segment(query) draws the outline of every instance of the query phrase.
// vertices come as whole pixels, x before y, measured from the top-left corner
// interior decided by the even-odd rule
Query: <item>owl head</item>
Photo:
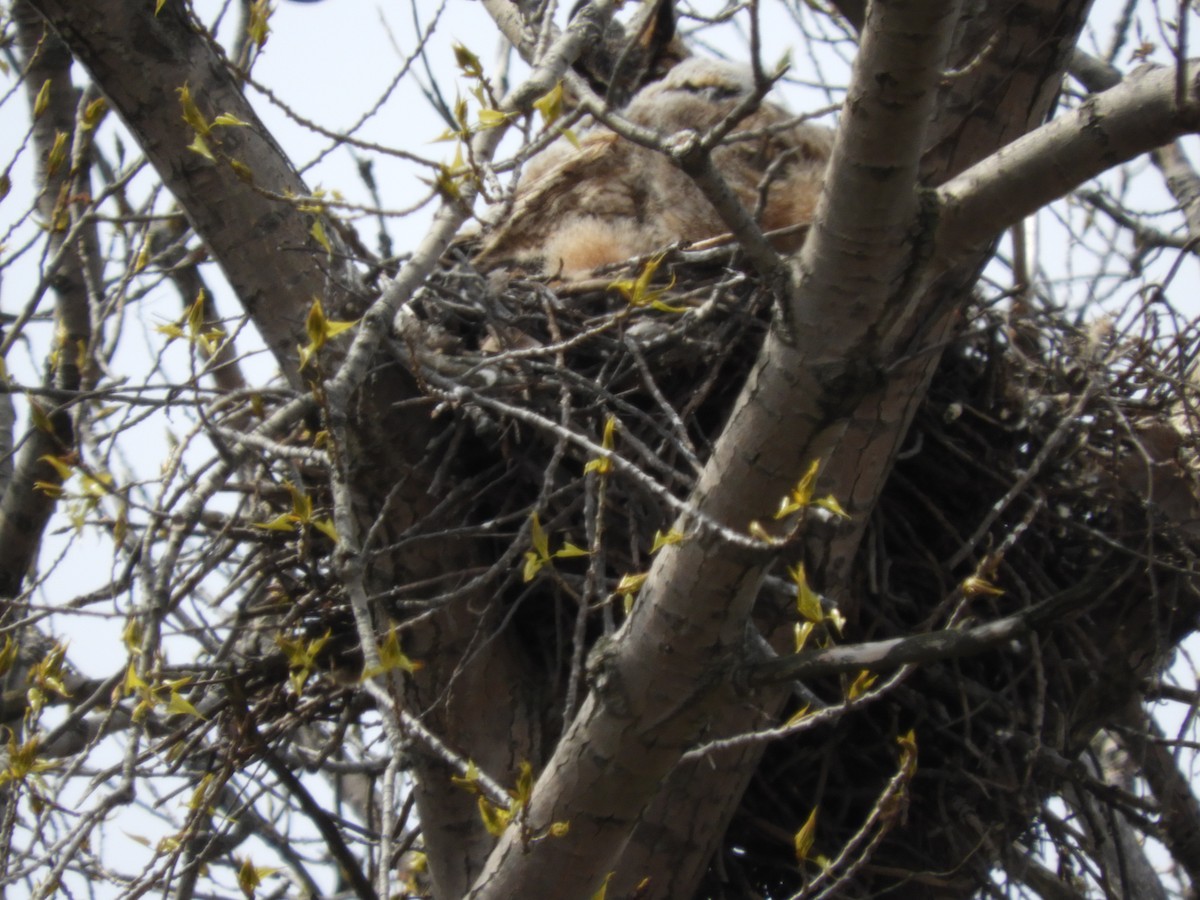
[[[660,79],[681,60],[691,54],[677,34],[673,0],[644,0],[626,24],[614,19],[610,20],[600,40],[586,48],[573,65],[597,94],[604,97],[613,108],[622,108],[645,85]],[[588,0],[578,0],[571,12],[572,19]]]

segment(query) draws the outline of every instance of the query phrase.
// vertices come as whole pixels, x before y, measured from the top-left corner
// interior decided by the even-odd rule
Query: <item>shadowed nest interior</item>
[[[713,862],[703,896],[787,896],[818,876],[817,853],[833,859],[850,841],[855,848],[838,871],[838,897],[960,895],[1020,854],[1014,841],[1041,835],[1059,843],[1062,866],[1082,865],[1086,847],[1038,819],[1046,798],[1076,787],[1120,804],[1118,794],[1074,762],[1102,729],[1113,727],[1153,684],[1200,610],[1194,577],[1197,532],[1185,527],[1193,494],[1183,373],[1195,351],[1194,335],[1160,334],[1154,306],[1126,314],[1119,325],[1084,333],[1057,313],[1021,313],[980,301],[943,361],[861,545],[852,592],[858,609],[835,642],[847,644],[986,622],[1050,600],[1060,607],[1049,623],[978,655],[921,664],[898,679],[879,671],[880,696],[768,749]],[[429,452],[444,499],[405,539],[434,539],[453,530],[477,547],[480,565],[460,578],[495,597],[486,627],[514,629],[543,680],[544,734],[554,736],[581,698],[587,649],[622,619],[637,591],[623,592],[622,577],[646,571],[655,535],[670,528],[740,389],[770,319],[772,303],[754,278],[710,259],[669,257],[646,284],[625,273],[623,291],[597,283],[556,291],[543,283],[490,279],[451,259],[411,305],[392,353],[430,399],[442,427]],[[843,703],[851,677],[826,676],[799,688],[782,715]],[[453,595],[397,583],[382,600],[400,622]],[[798,622],[793,587],[779,564],[763,591],[773,624]],[[879,801],[900,770],[898,737],[914,733],[919,764],[890,800]],[[811,861],[797,864],[792,838],[815,807],[821,811]],[[309,611],[313,627],[323,629],[343,608],[334,590]],[[973,573],[1004,593],[961,589]],[[597,466],[609,444],[619,465]],[[569,544],[590,551],[589,557],[558,553]],[[605,425],[618,422],[606,446]]]

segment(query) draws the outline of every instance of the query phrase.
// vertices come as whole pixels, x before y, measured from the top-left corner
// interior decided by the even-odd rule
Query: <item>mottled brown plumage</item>
[[[679,243],[692,243],[722,235],[728,230],[696,185],[664,155],[626,141],[602,125],[593,125],[580,133],[578,148],[562,138],[530,161],[518,185],[512,211],[486,233],[475,262],[482,268],[512,266],[570,279],[586,277],[593,269]],[[832,142],[829,130],[809,124],[789,124],[793,117],[780,106],[764,102],[740,123],[713,154],[713,162],[746,208],[755,213],[763,230],[772,231],[811,222]],[[632,122],[669,136],[689,128],[703,134],[754,92],[750,70],[717,60],[689,57],[637,93],[621,113]],[[776,239],[781,250],[793,250],[803,238],[794,232]]]

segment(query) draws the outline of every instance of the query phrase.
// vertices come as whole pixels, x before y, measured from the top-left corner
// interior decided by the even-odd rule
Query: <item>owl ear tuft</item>
[[[573,65],[596,92],[606,98],[611,106],[621,108],[646,84],[660,79],[676,64],[689,53],[677,34],[674,0],[644,0],[627,24],[612,20],[603,38],[581,56]],[[571,12],[572,19],[585,5],[588,0],[579,0]]]

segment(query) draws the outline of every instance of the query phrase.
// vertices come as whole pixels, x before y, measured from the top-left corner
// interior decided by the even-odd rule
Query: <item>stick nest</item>
[[[703,896],[787,895],[808,886],[842,897],[959,895],[976,889],[998,865],[1012,865],[1018,838],[1051,837],[1068,869],[1088,851],[1039,820],[1046,799],[1077,787],[1116,799],[1073,761],[1150,690],[1178,644],[1196,626],[1196,482],[1190,462],[1194,391],[1184,377],[1196,350],[1195,334],[1161,334],[1153,305],[1084,334],[1057,313],[1014,313],[980,300],[944,357],[858,552],[842,635],[826,628],[824,638],[849,645],[986,622],[1052,599],[1063,611],[1042,628],[973,657],[924,663],[900,675],[882,671],[868,695],[825,723],[770,745],[732,820]],[[630,297],[601,283],[555,291],[542,282],[490,278],[451,260],[408,309],[393,352],[427,397],[441,426],[429,450],[439,505],[404,536],[411,541],[453,533],[475,546],[478,564],[448,587],[394,585],[383,601],[398,620],[414,616],[468,588],[493,598],[483,630],[512,629],[541,673],[545,734],[555,736],[586,692],[585,658],[594,641],[620,623],[637,590],[623,593],[622,577],[647,571],[654,538],[670,530],[742,387],[771,318],[771,299],[755,279],[709,259],[664,262],[650,289]],[[782,653],[798,620],[793,587],[779,564],[763,588],[763,630]],[[796,688],[778,718],[846,703],[854,677],[828,676]],[[817,808],[815,843],[799,863],[792,837]],[[904,774],[900,739],[911,731],[918,752],[915,772]],[[1004,590],[1001,595],[961,587],[971,575]],[[589,551],[588,557],[559,552],[570,545]],[[604,427],[618,422],[608,450]]]

